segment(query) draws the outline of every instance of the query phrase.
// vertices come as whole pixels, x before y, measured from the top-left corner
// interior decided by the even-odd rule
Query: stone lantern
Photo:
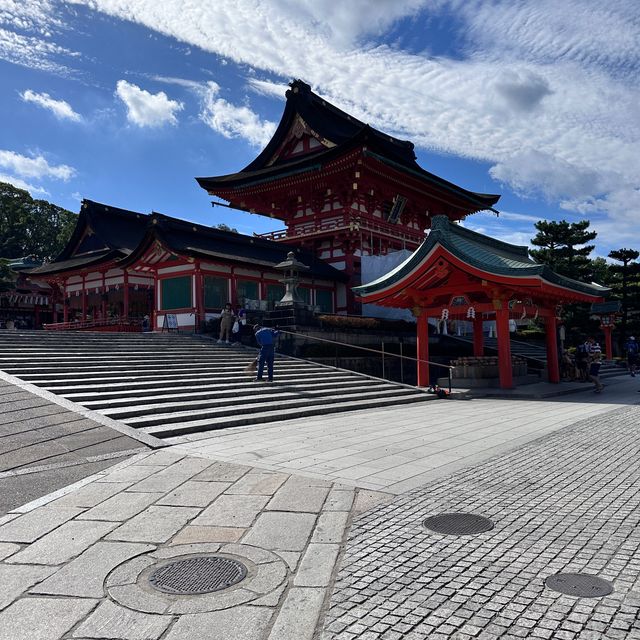
[[[304,306],[304,302],[298,297],[297,288],[300,280],[299,275],[299,271],[304,271],[309,269],[309,267],[298,261],[292,251],[287,254],[287,259],[273,267],[279,271],[283,272],[284,277],[279,281],[285,285],[285,292],[283,298],[274,305],[277,307],[299,307]]]

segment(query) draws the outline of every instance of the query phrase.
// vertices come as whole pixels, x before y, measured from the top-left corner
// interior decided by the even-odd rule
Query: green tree
[[[609,252],[608,257],[620,263],[611,266],[610,269],[617,277],[617,282],[614,283],[614,292],[620,297],[622,305],[622,315],[620,329],[620,344],[623,345],[626,341],[629,313],[632,309],[635,311],[640,311],[633,303],[635,297],[637,301],[637,293],[640,288],[639,284],[640,278],[640,263],[636,262],[640,254],[637,250],[624,248]]]
[[[7,290],[13,289],[15,283],[16,277],[14,273],[9,266],[9,260],[0,258],[0,292],[9,291]]]
[[[537,234],[530,242],[541,249],[530,250],[531,256],[539,262],[547,264],[555,271],[565,276],[579,280],[589,281],[592,277],[592,266],[589,257],[595,246],[588,243],[596,238],[597,232],[589,230],[590,221],[586,220],[574,223],[570,223],[565,220],[558,221],[550,221],[542,220],[535,223]]]
[[[49,260],[53,258],[62,250],[75,227],[77,216],[68,210],[43,200],[34,200],[28,192],[7,183],[0,182],[0,256],[11,259],[32,255],[38,259]]]
[[[224,223],[219,223],[213,228],[229,232],[238,233],[237,229],[231,227]]]

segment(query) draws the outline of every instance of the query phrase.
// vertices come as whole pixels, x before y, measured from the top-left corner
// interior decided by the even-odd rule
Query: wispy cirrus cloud
[[[163,91],[153,94],[135,85],[124,80],[119,80],[116,89],[116,95],[120,98],[127,108],[127,117],[128,121],[140,127],[147,127],[156,128],[168,124],[173,125],[177,124],[176,113],[182,110],[184,106],[181,102],[170,99]]]
[[[38,93],[28,89],[20,94],[23,101],[35,104],[51,112],[58,120],[69,120],[75,122],[83,122],[82,116],[73,110],[70,104],[63,100],[57,100],[53,98],[47,93]]]
[[[39,179],[50,178],[67,181],[76,175],[76,170],[67,164],[53,165],[48,162],[45,157],[41,155],[33,156],[26,156],[10,150],[0,150],[0,167],[13,173],[21,177],[30,179],[35,178]]]
[[[66,0],[148,28],[202,50],[263,72],[278,81],[297,76],[309,81],[317,91],[366,122],[416,142],[419,146],[489,163],[493,177],[524,196],[543,196],[578,214],[582,211],[609,216],[602,232],[611,235],[613,229],[631,231],[639,222],[632,210],[640,184],[640,112],[640,49],[637,45],[640,28],[640,5],[634,0],[612,0],[604,5],[596,0],[491,0],[418,0],[338,3],[328,0],[221,0],[206,4],[177,0],[126,2],[119,0]],[[429,25],[443,15],[456,25],[458,48],[456,58],[409,52],[380,38],[400,20],[423,20],[425,47],[432,36]],[[258,129],[247,112],[234,118],[234,100],[225,100],[220,91],[210,98],[209,124],[226,135]],[[273,89],[268,81],[255,81],[252,86],[266,93]]]

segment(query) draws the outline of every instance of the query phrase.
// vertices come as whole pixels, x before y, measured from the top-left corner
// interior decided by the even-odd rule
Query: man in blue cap
[[[257,323],[253,328],[256,340],[260,347],[260,351],[258,361],[258,365],[257,376],[254,381],[263,381],[263,373],[266,362],[267,368],[268,382],[273,382],[273,373],[275,353],[274,348],[274,338],[280,334],[278,330],[260,326]]]

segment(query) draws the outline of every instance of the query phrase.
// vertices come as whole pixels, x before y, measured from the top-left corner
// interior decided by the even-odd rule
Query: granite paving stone
[[[246,528],[205,526],[188,525],[172,538],[171,545],[183,544],[218,542],[237,542],[246,532]]]
[[[312,640],[317,622],[320,615],[324,598],[324,589],[316,588],[293,587],[288,593],[269,636],[269,640]]]
[[[327,512],[319,515],[318,523],[313,535],[312,541],[318,543],[341,543],[343,539],[348,519],[348,513],[344,512]]]
[[[352,525],[325,622],[322,640],[362,640],[370,631],[382,638],[420,636],[435,638],[588,638],[595,632],[599,639],[632,638],[639,604],[633,590],[640,561],[640,431],[640,407],[630,406],[589,418],[483,462],[463,468],[356,516]],[[602,598],[576,599],[548,589],[543,580],[557,572],[582,572],[607,578],[614,584],[615,593]],[[450,512],[469,512],[484,515],[496,523],[493,530],[473,536],[444,536],[425,529],[422,524],[426,516]],[[411,617],[412,629],[407,633],[406,625]],[[322,513],[316,531],[321,530]]]
[[[130,610],[108,600],[102,602],[98,607],[73,633],[73,638],[89,638],[121,640],[155,640],[160,637],[171,623],[171,617],[144,613]]]
[[[114,471],[96,481],[102,483],[126,483],[130,485],[137,482],[165,469],[165,465],[136,464],[129,465],[124,468]]]
[[[0,609],[3,609],[20,596],[31,587],[46,578],[54,572],[53,567],[26,565],[16,565],[0,564]]]
[[[266,507],[268,510],[306,512],[318,513],[321,509],[328,494],[329,489],[325,487],[308,486],[290,478],[279,488]]]
[[[235,482],[248,473],[252,469],[249,466],[239,465],[221,461],[217,461],[203,471],[192,477],[193,481],[218,482]]]
[[[119,523],[96,521],[81,521],[76,520],[67,522],[52,532],[44,536],[7,560],[11,563],[30,564],[59,565],[78,555],[114,529]]]
[[[315,544],[311,543],[308,547],[303,557],[293,583],[297,586],[314,587],[329,587],[334,566],[340,550],[340,546],[336,544]]]
[[[74,507],[58,507],[54,505],[47,505],[20,516],[4,525],[0,526],[0,541],[11,542],[31,543],[81,513],[83,509]]]
[[[70,629],[87,615],[97,604],[96,600],[84,598],[67,598],[63,599],[41,598],[23,598],[17,601],[0,613],[0,640],[60,640]]]
[[[241,606],[214,612],[190,615],[182,615],[163,640],[193,640],[199,638],[210,640],[257,640],[264,637],[272,616],[272,610],[266,607],[246,606]]]
[[[122,491],[94,507],[86,511],[79,516],[80,519],[97,520],[118,521],[123,522],[135,516],[162,497],[161,493],[131,493]]]
[[[316,519],[315,514],[279,512],[263,512],[244,538],[243,543],[274,550],[295,551],[300,551],[304,549],[312,532]]]
[[[0,543],[0,560],[3,560],[8,557],[20,550],[20,545],[12,543]]]
[[[112,483],[92,482],[56,500],[54,504],[57,506],[69,506],[91,508],[96,506],[120,492],[129,485],[126,483],[122,484],[118,483]]]
[[[129,520],[113,531],[106,539],[113,540],[118,540],[136,542],[144,542],[163,543],[168,540],[201,511],[197,508],[152,506]]]
[[[244,475],[227,490],[227,494],[256,495],[273,495],[277,490],[288,478],[288,474],[265,471],[252,471]]]
[[[229,526],[242,528],[251,526],[257,516],[269,501],[269,496],[255,495],[230,495],[224,494],[219,497],[196,518],[191,524],[195,526]]]
[[[114,568],[128,559],[155,549],[155,545],[115,542],[98,542],[37,586],[31,589],[31,593],[99,598],[105,597],[103,584],[106,577]]]
[[[166,505],[206,507],[231,485],[227,482],[205,482],[187,481],[178,488],[172,491],[158,501],[158,505]]]

